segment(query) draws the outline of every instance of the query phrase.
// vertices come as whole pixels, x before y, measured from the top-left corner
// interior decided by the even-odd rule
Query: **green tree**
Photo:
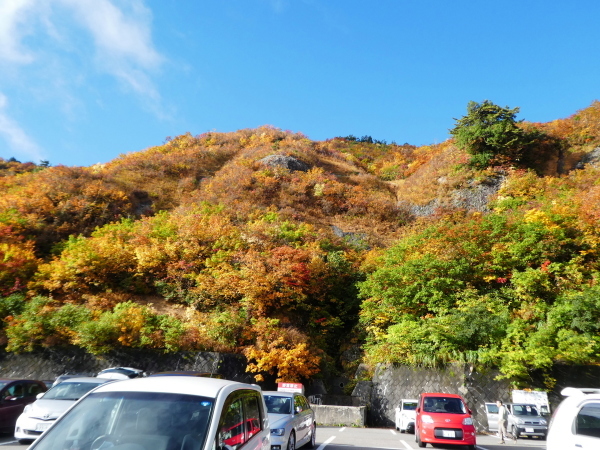
[[[527,147],[536,139],[537,135],[534,131],[526,131],[519,126],[515,118],[520,108],[509,109],[507,106],[503,108],[485,99],[482,103],[469,102],[467,108],[467,115],[459,119],[454,119],[457,121],[455,127],[449,131],[455,138],[457,146],[471,154],[470,164],[475,167],[484,168],[492,164],[507,160],[512,162],[519,161]]]

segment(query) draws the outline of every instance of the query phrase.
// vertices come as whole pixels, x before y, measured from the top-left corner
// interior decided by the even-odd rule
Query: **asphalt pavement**
[[[418,449],[413,434],[401,433],[393,429],[381,428],[324,427],[318,427],[317,432],[317,450],[407,450]],[[542,440],[521,438],[516,441],[507,441],[506,445],[501,444],[498,438],[492,435],[478,435],[477,440],[477,450],[521,450],[546,449],[546,443]],[[0,435],[0,447],[4,450],[26,450],[28,446],[19,444],[10,434]],[[437,447],[443,450],[458,450],[465,447],[455,446],[453,447]],[[429,444],[427,448],[432,449]]]

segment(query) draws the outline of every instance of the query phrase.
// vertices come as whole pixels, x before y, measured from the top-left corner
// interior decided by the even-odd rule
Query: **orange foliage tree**
[[[274,319],[263,318],[254,320],[251,331],[256,337],[255,344],[246,348],[243,352],[249,361],[246,371],[256,373],[255,379],[261,382],[264,378],[262,373],[269,373],[275,375],[278,382],[283,381],[294,382],[309,378],[320,371],[319,365],[321,360],[320,352],[317,348],[311,347],[308,337],[295,328],[281,326],[280,320]]]

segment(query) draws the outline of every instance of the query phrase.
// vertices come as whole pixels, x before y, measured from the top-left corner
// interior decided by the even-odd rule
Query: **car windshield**
[[[267,409],[268,413],[277,414],[291,414],[292,410],[292,399],[289,397],[285,397],[270,395],[264,396]]]
[[[530,405],[513,405],[513,410],[515,415],[524,416],[537,416],[539,415],[537,410],[534,406]]]
[[[0,389],[7,385],[8,383],[9,382],[1,381],[0,384]]]
[[[202,448],[207,434],[214,399],[190,395],[147,392],[113,392],[103,393],[95,392],[85,398],[66,414],[30,448],[38,450],[74,449],[85,450],[95,450],[109,448],[113,450],[162,450],[188,448]]]
[[[423,412],[429,412],[466,414],[466,409],[461,399],[453,397],[426,397],[424,400]]]
[[[403,410],[416,410],[417,404],[417,402],[403,402]]]
[[[77,400],[101,383],[85,382],[74,382],[64,381],[52,388],[44,394],[43,398],[47,400]]]

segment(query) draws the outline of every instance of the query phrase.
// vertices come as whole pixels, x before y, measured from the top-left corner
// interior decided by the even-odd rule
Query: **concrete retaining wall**
[[[416,399],[422,392],[441,392],[459,394],[463,396],[472,412],[475,425],[478,431],[483,431],[487,429],[487,418],[484,408],[484,403],[500,399],[505,402],[510,402],[510,383],[506,380],[496,381],[497,371],[475,372],[469,365],[451,364],[444,368],[433,369],[413,368],[404,366],[382,365],[378,366],[372,379],[367,423],[371,425],[390,427],[394,427],[395,409],[403,398]],[[367,386],[362,386],[361,398],[368,397],[364,391]]]
[[[324,405],[311,405],[315,413],[316,420],[318,425],[327,426],[345,426],[364,427],[366,424],[366,407],[364,406],[357,407]]]
[[[108,367],[122,366],[140,368],[149,374],[154,372],[181,370],[192,370],[219,374],[227,379],[250,383],[255,382],[251,374],[245,372],[246,362],[244,357],[237,355],[209,352],[182,352],[167,354],[150,350],[128,349],[121,349],[102,356],[95,356],[87,353],[82,349],[74,347],[70,348],[51,348],[37,351],[32,353],[16,354],[0,351],[0,376],[12,378],[27,378],[43,380],[53,380],[59,375],[70,373],[93,375]]]

